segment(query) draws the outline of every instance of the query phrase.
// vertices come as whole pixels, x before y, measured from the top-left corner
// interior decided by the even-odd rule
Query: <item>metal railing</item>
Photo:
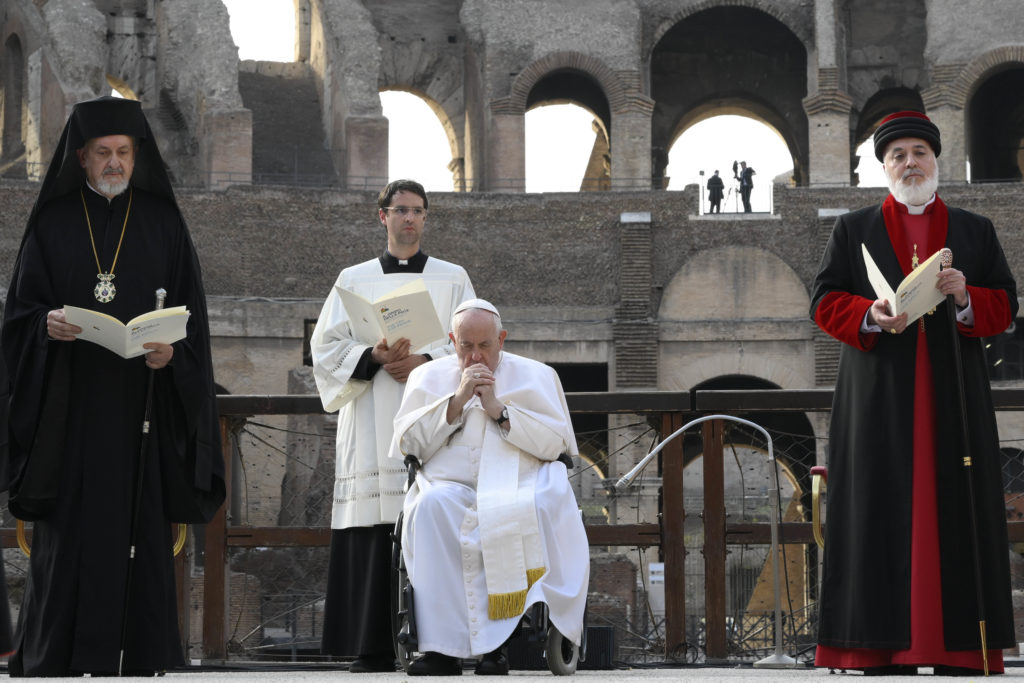
[[[631,524],[586,523],[589,545],[657,550],[664,563],[664,611],[638,633],[634,624],[616,625],[634,652],[632,661],[752,660],[770,653],[776,634],[770,609],[749,609],[756,601],[756,580],[728,581],[729,568],[746,554],[746,570],[763,576],[775,570],[764,560],[772,531],[762,508],[754,514],[728,515],[723,467],[734,459],[735,439],[722,419],[702,423],[699,435],[689,433],[666,444],[661,452],[659,521],[639,520]],[[229,499],[208,526],[192,530],[198,546],[176,559],[183,640],[206,661],[257,657],[268,650],[296,659],[318,652],[322,615],[321,597],[310,575],[325,571],[331,532],[327,525],[278,526],[251,511],[240,513],[240,504],[252,487],[248,482],[229,488]],[[652,426],[658,442],[694,418],[719,413],[764,418],[827,413],[831,406],[831,390],[759,390],[735,391],[571,393],[566,396],[575,421],[577,416],[641,416],[639,433]],[[218,396],[222,443],[229,482],[238,460],[239,437],[253,416],[326,420],[323,432],[312,436],[328,445],[303,443],[298,448],[333,448],[334,433],[316,395],[282,395],[274,396]],[[786,605],[783,629],[790,652],[814,653],[814,601]],[[810,521],[784,521],[779,525],[780,545],[805,551],[808,577],[815,573],[816,555]],[[799,458],[813,463],[817,457],[814,435],[773,434],[778,455],[797,443]],[[702,456],[700,500],[687,502],[684,493],[684,467],[697,451]],[[1024,389],[993,389],[997,411],[1024,411]],[[1010,545],[1024,542],[1024,521],[1009,521]],[[17,548],[13,528],[0,529],[6,548]],[[252,461],[242,463],[247,478],[263,478]],[[266,434],[250,432],[247,436],[268,448]],[[703,556],[703,574],[693,561],[687,564],[687,555]],[[703,595],[687,605],[686,587]],[[282,477],[266,474],[280,492]],[[329,507],[329,500],[316,499],[312,508]],[[202,591],[192,591],[192,582],[202,582]],[[201,593],[201,602],[190,602],[190,596]],[[201,613],[201,625],[189,615]],[[616,457],[605,448],[605,458]],[[12,562],[7,563],[10,584]]]

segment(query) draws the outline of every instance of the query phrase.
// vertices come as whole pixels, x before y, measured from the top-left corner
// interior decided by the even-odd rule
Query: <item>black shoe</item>
[[[461,659],[434,652],[427,652],[410,664],[406,674],[410,676],[456,676],[462,674]]]
[[[482,656],[475,668],[474,673],[478,675],[508,675],[509,671],[509,663],[505,647],[503,646],[495,650]]]
[[[906,665],[885,665],[887,666],[869,667],[863,670],[865,676],[902,676],[917,675],[917,667]]]
[[[396,669],[394,656],[389,654],[387,655],[361,655],[352,662],[349,667],[349,673],[355,673],[394,672]]]
[[[934,674],[938,676],[963,677],[964,676],[975,676],[979,677],[984,675],[984,671],[965,667],[941,665],[934,666]]]

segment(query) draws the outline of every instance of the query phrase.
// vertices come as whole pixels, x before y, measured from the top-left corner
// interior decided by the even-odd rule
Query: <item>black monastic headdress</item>
[[[53,199],[78,189],[84,184],[86,177],[76,153],[92,138],[114,135],[128,135],[136,139],[135,162],[130,182],[134,186],[165,197],[176,203],[168,174],[139,101],[106,96],[77,103],[73,108],[56,148],[29,219],[29,225],[32,225],[40,208]]]

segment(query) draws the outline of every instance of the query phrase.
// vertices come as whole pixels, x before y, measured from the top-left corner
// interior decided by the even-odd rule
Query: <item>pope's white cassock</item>
[[[551,622],[571,641],[580,644],[589,574],[589,546],[565,465],[557,459],[561,453],[578,454],[564,394],[555,371],[540,362],[503,352],[494,373],[496,397],[508,407],[509,429],[506,433],[485,411],[474,395],[454,424],[446,423],[447,406],[461,379],[459,357],[451,356],[422,365],[411,373],[402,404],[395,419],[391,456],[401,461],[407,453],[416,455],[423,464],[405,499],[403,550],[412,585],[420,651],[432,651],[455,657],[471,657],[496,650],[510,636],[524,610],[537,601],[549,604]]]
[[[370,380],[354,379],[353,375],[364,354],[373,344],[355,339],[338,288],[345,288],[371,301],[419,278],[423,278],[442,324],[447,326],[456,307],[464,300],[474,298],[475,294],[467,273],[458,265],[424,255],[420,252],[408,264],[400,262],[389,254],[343,270],[326,300],[311,339],[314,375],[325,412],[339,411],[336,445],[335,481],[331,526],[335,529],[363,527],[395,522],[402,505],[406,475],[401,463],[387,460],[394,417],[402,398],[403,386],[381,369]],[[453,348],[446,337],[428,348],[411,350],[438,358],[453,353]]]

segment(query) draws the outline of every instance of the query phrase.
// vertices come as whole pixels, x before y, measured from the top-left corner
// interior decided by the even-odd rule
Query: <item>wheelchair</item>
[[[418,643],[414,605],[414,588],[409,580],[402,552],[403,513],[399,514],[392,537],[391,606],[392,634],[395,654],[403,670],[407,672],[418,650]],[[548,606],[543,603],[534,603],[522,617],[518,631],[513,631],[513,637],[526,637],[528,642],[543,648],[545,661],[552,674],[561,676],[574,675],[580,661],[585,661],[586,643],[586,628],[584,628],[579,646],[563,636],[548,618]],[[413,455],[407,455],[405,461],[408,471],[408,486],[412,485],[419,467],[419,460]],[[559,458],[569,469],[573,466],[570,457],[564,454]],[[584,625],[587,619],[584,611]]]

